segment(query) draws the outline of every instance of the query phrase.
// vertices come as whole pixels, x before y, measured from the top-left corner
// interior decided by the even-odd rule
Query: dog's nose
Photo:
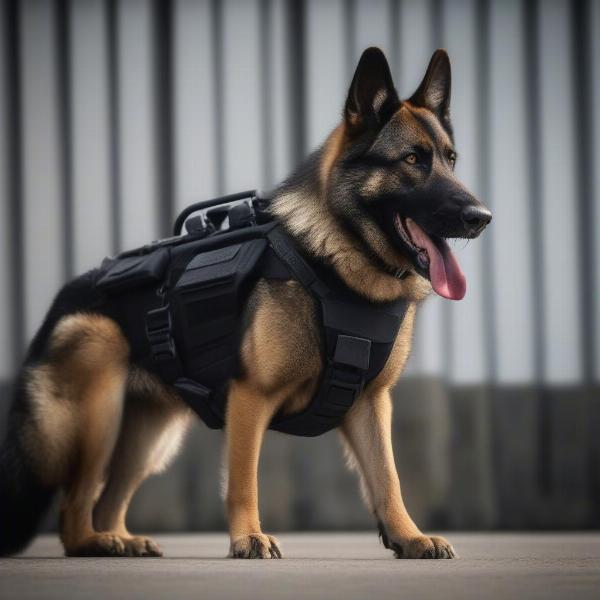
[[[488,209],[480,205],[469,205],[462,210],[462,220],[468,235],[476,235],[488,225],[492,218],[492,214]]]

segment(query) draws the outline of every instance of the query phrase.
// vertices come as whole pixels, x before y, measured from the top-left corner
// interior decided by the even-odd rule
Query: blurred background
[[[458,175],[492,208],[495,220],[480,240],[455,246],[469,283],[467,298],[458,304],[431,297],[419,313],[410,365],[395,391],[394,444],[406,504],[421,527],[475,529],[510,528],[587,528],[600,526],[600,113],[600,25],[600,0],[326,0],[286,1],[4,0],[0,12],[0,390],[2,429],[16,369],[55,292],[64,281],[99,263],[103,256],[167,235],[177,212],[191,202],[248,188],[267,188],[282,178],[336,126],[354,67],[363,48],[378,44],[388,56],[401,97],[415,91],[435,47],[447,47],[453,64],[452,112],[459,154]],[[268,433],[260,471],[262,521],[267,530],[357,529],[375,526],[360,500],[356,477],[344,469],[342,452],[334,432],[313,440]],[[133,503],[129,523],[134,530],[214,530],[226,527],[219,493],[222,435],[197,422],[171,470],[146,482]]]

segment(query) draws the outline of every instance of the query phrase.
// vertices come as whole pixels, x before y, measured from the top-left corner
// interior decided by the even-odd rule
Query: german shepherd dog
[[[410,305],[385,367],[358,398],[338,430],[361,476],[367,502],[376,519],[384,545],[399,558],[453,558],[456,553],[446,539],[422,534],[404,507],[391,444],[391,391],[409,356],[416,307],[433,290],[445,298],[460,300],[466,292],[466,280],[445,238],[476,238],[491,220],[491,214],[454,176],[456,156],[449,114],[451,72],[446,51],[435,51],[420,87],[407,101],[399,100],[386,59],[379,49],[369,48],[362,54],[350,87],[341,122],[323,143],[274,194],[272,213],[305,252],[327,263],[352,290],[376,303],[406,298]],[[0,555],[17,553],[30,541],[55,491],[62,488],[60,535],[67,556],[159,556],[162,552],[151,539],[128,532],[125,518],[131,498],[145,478],[164,469],[177,452],[192,414],[175,391],[128,361],[128,341],[114,320],[81,309],[95,293],[83,275],[65,286],[58,295],[31,346],[21,372],[0,461]],[[320,333],[314,301],[298,282],[259,280],[248,298],[239,352],[243,375],[229,382],[225,432],[228,479],[226,498],[230,539],[229,556],[236,558],[281,558],[277,539],[262,532],[258,510],[257,469],[262,439],[272,417],[281,409],[291,414],[303,409],[314,395],[322,368]]]

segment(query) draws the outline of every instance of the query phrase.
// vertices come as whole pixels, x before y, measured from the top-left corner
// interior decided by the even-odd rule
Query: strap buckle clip
[[[162,361],[175,358],[176,354],[175,342],[172,336],[172,323],[169,304],[162,307],[148,311],[146,315],[146,335],[150,345],[150,354],[153,361]]]

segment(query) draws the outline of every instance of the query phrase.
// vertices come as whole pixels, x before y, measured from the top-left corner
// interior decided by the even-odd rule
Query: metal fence
[[[327,0],[285,1],[6,0],[0,11],[0,277],[0,379],[5,398],[22,353],[62,281],[97,264],[103,256],[167,234],[176,211],[193,201],[246,188],[266,188],[282,178],[336,125],[354,66],[363,48],[376,44],[387,52],[400,94],[407,97],[417,85],[434,48],[447,47],[453,63],[452,111],[460,157],[458,175],[493,209],[495,221],[480,241],[456,249],[470,285],[466,299],[456,304],[430,298],[418,317],[414,347],[405,382],[398,387],[395,423],[398,457],[409,506],[427,523],[449,526],[587,526],[600,524],[600,445],[596,439],[600,418],[600,147],[600,1],[596,0]],[[312,442],[271,436],[262,466],[266,517],[280,527],[361,527],[370,521],[354,494],[354,481],[339,468],[340,454],[331,435]],[[198,479],[203,472],[216,487],[219,447],[215,434],[198,429],[171,473],[142,489],[132,518],[146,528],[215,528],[223,523],[217,493],[208,492]]]

